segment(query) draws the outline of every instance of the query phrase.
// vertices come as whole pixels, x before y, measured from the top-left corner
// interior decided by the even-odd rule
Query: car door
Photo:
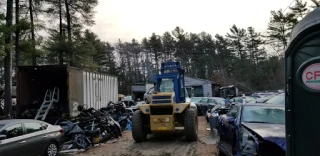
[[[227,131],[227,142],[228,148],[231,152],[234,145],[234,140],[236,136],[236,122],[240,119],[238,119],[240,112],[240,106],[235,106],[233,111],[229,116],[229,123],[228,121],[226,125]]]
[[[15,125],[11,125],[5,128],[0,133],[0,135],[6,135],[6,139],[2,140],[0,140],[0,150],[1,156],[22,156],[26,154],[27,149],[27,145],[26,143],[24,134],[22,124],[13,124]]]
[[[210,99],[202,99],[198,104],[198,106],[202,114],[206,114],[207,110],[206,112],[208,104],[209,100]]]
[[[233,121],[236,119],[239,113],[239,106],[233,106],[230,110],[230,111],[226,113],[224,118],[222,120],[221,130],[223,131],[223,137],[221,137],[221,141],[223,142],[224,149],[225,147],[231,154],[232,152],[232,147],[234,135],[235,126]]]
[[[42,129],[44,129],[40,122],[27,122],[25,123],[23,123],[25,131],[26,139],[26,141],[28,145],[28,153],[32,153],[32,155],[36,155],[41,154],[45,151],[46,147],[47,146],[49,142],[48,137],[49,137],[47,133]]]
[[[210,109],[211,109],[217,104],[214,99],[208,99],[207,107],[206,112]]]

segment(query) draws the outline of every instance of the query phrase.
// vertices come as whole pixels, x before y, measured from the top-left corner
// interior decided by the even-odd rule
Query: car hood
[[[134,109],[132,110],[138,109],[138,105],[136,105],[134,106],[129,107],[126,109]]]
[[[274,124],[256,123],[242,123],[242,125],[256,134],[265,140],[272,142],[276,144],[286,151],[286,140],[285,129],[285,125],[283,124]]]

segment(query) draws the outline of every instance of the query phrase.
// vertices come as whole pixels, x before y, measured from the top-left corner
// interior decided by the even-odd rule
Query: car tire
[[[187,141],[196,141],[198,138],[198,129],[197,114],[196,110],[188,108],[188,109],[185,110],[184,123],[184,131],[186,138]]]
[[[225,154],[218,149],[217,150],[218,156],[225,156]]]
[[[147,123],[144,123],[144,115],[141,110],[137,110],[134,114],[132,118],[132,133],[133,139],[137,142],[141,142],[146,140],[147,138],[147,132],[145,128],[144,129],[144,125]]]
[[[54,142],[50,142],[46,149],[45,154],[43,155],[48,156],[58,156],[59,150],[59,149],[56,143]]]
[[[219,151],[218,156],[225,156],[225,154],[221,152],[220,153]]]

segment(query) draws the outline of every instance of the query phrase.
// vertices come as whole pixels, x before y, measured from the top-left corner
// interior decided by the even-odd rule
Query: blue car
[[[235,156],[252,156],[256,155],[263,156],[285,156],[286,154],[285,122],[285,110],[284,105],[260,104],[238,104],[240,105],[235,105],[225,114],[219,116],[217,129],[218,131],[218,143],[219,155]]]

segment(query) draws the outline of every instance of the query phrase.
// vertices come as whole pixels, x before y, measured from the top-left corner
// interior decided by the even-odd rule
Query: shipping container
[[[44,99],[47,88],[52,91],[56,86],[59,90],[59,102],[54,105],[53,111],[50,110],[48,115],[55,119],[63,114],[70,118],[77,116],[79,112],[77,108],[81,105],[88,108],[92,107],[96,109],[99,109],[106,106],[109,101],[117,102],[118,92],[118,81],[117,77],[108,75],[91,72],[76,68],[65,66],[48,65],[48,66],[18,66],[17,83],[17,115],[21,116],[23,112],[29,109],[39,109]]]

